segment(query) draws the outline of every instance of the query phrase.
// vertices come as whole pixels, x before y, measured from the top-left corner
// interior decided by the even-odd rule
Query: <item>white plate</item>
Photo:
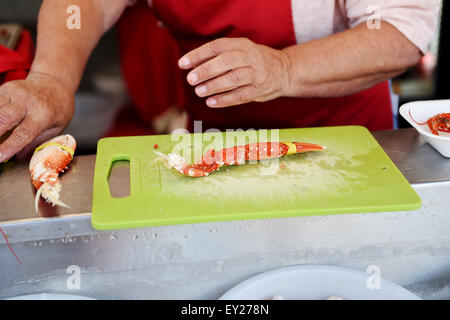
[[[432,134],[427,125],[420,125],[417,123],[425,123],[430,118],[440,113],[450,113],[450,100],[436,100],[434,101],[420,101],[408,103],[404,105],[400,108],[400,115],[406,120],[415,128],[426,141],[445,157],[450,157],[450,134],[441,132],[439,136]]]
[[[332,296],[336,296],[341,297],[346,300],[420,300],[420,298],[403,288],[387,280],[381,278],[379,289],[369,289],[367,285],[368,279],[371,286],[377,282],[371,282],[373,275],[361,271],[341,267],[313,265],[304,265],[302,266],[296,266],[286,267],[274,270],[257,275],[239,284],[224,294],[220,299],[223,300],[262,300],[271,299],[277,295],[281,295],[287,300],[322,300]]]
[[[95,300],[95,299],[87,297],[75,295],[63,294],[42,293],[40,294],[24,295],[6,299],[7,300]]]

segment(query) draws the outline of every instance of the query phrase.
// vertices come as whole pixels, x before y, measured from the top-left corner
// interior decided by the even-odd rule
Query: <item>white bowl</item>
[[[420,300],[420,298],[414,294],[400,286],[388,280],[366,272],[338,266],[310,265],[297,265],[293,266],[283,267],[256,275],[238,284],[219,298],[222,300],[265,300],[280,295],[287,300],[323,300],[332,296],[337,296],[347,300]]]
[[[62,294],[42,293],[40,294],[35,294],[19,296],[5,299],[6,300],[95,300],[95,299],[88,297],[80,296],[78,295]]]
[[[450,100],[436,100],[434,101],[420,101],[408,103],[404,105],[400,108],[400,115],[406,120],[415,128],[426,141],[445,157],[450,158],[450,133],[439,132],[439,136],[432,133],[427,125],[420,125],[417,123],[424,123],[430,118],[440,113],[450,113]]]

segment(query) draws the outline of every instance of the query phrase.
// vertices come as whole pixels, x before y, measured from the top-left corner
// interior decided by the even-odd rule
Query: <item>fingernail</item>
[[[0,163],[5,162],[6,162],[5,159],[4,155],[1,153],[0,154]]]
[[[206,86],[200,86],[196,88],[195,91],[197,94],[197,95],[201,96],[205,94],[207,90]]]
[[[190,59],[188,57],[184,57],[180,59],[179,62],[179,66],[181,67],[185,67],[189,66],[190,62]]]
[[[188,80],[191,84],[195,84],[196,83],[198,79],[198,75],[195,73],[190,73],[187,78]]]
[[[208,98],[206,102],[208,106],[215,106],[217,104],[217,100],[213,98],[210,98],[209,100]]]

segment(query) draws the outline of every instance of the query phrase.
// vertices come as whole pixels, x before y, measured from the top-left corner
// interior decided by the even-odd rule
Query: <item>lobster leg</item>
[[[211,164],[215,163],[219,164],[223,163],[226,165],[237,165],[245,163],[245,161],[254,161],[278,158],[286,155],[316,151],[321,151],[325,149],[324,147],[316,144],[289,142],[268,142],[266,143],[257,143],[223,149],[219,151],[210,150],[203,156],[200,163],[207,164]]]
[[[205,153],[201,159],[194,164],[188,165],[184,159],[178,155],[170,154],[166,156],[154,151],[168,162],[170,167],[172,167],[182,174],[191,177],[201,177],[206,176],[225,165],[241,165],[248,161],[256,161],[260,160],[273,159],[288,155],[316,151],[321,151],[327,148],[316,144],[292,142],[267,142],[265,143],[256,143],[222,149],[218,151],[212,149]]]

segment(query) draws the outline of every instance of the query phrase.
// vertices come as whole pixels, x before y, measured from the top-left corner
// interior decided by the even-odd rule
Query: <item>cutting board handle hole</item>
[[[111,197],[116,198],[124,198],[130,195],[130,160],[117,160],[112,163],[108,175],[108,182],[109,190]]]

